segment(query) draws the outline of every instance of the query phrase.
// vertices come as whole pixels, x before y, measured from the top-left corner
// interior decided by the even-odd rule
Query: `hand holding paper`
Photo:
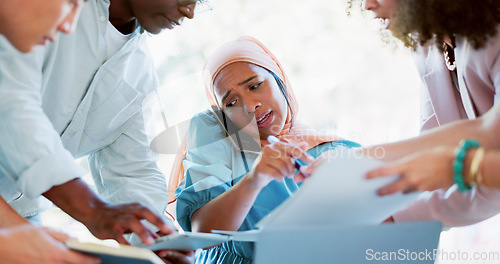
[[[344,150],[336,153],[336,156],[331,156],[320,165],[312,175],[295,194],[258,223],[258,227],[269,226],[295,225],[308,226],[339,226],[370,225],[379,224],[393,214],[407,205],[416,197],[417,193],[409,195],[396,194],[383,197],[376,196],[376,190],[396,180],[398,176],[393,176],[369,180],[365,179],[366,172],[381,166],[383,162],[357,155],[354,151]]]
[[[447,188],[453,185],[453,174],[452,165],[454,158],[454,148],[446,147],[441,147],[432,149],[421,151],[390,163],[384,165],[376,169],[369,171],[366,175],[366,179],[374,179],[396,174],[401,175],[398,180],[377,190],[377,195],[387,195],[402,191],[404,193],[408,193],[416,191],[432,191],[441,188]]]

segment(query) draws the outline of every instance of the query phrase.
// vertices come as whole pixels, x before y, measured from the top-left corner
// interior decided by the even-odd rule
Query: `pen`
[[[269,136],[268,136],[267,140],[269,141],[267,142],[273,143],[277,143],[281,141],[276,137],[271,135]],[[301,165],[298,163],[297,159],[293,159],[294,161],[295,168],[298,170],[300,170]]]

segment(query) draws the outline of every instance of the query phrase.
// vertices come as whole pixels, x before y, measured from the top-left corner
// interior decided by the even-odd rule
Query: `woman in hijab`
[[[255,229],[256,223],[294,193],[301,186],[292,179],[297,172],[295,162],[311,162],[324,151],[340,147],[360,147],[357,143],[341,139],[331,135],[323,135],[294,119],[299,109],[289,81],[279,61],[262,43],[251,37],[241,37],[222,46],[206,61],[206,93],[213,108],[195,116],[192,120],[186,143],[187,151],[178,159],[183,158],[181,170],[180,161],[174,169],[185,177],[176,191],[178,222],[185,231],[206,232],[213,230],[224,230],[241,231]],[[253,245],[249,242],[229,241],[200,253],[196,263],[251,263],[253,259]],[[267,140],[269,136],[275,137],[271,143]]]

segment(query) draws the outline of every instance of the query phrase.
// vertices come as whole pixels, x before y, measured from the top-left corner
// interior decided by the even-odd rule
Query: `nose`
[[[372,11],[377,8],[378,5],[377,0],[363,0],[363,9],[370,11]]]
[[[71,33],[75,27],[76,23],[78,19],[81,7],[81,5],[77,5],[79,6],[74,7],[68,14],[61,22],[58,26],[57,30],[67,34]]]
[[[193,19],[194,17],[194,10],[196,6],[196,3],[188,5],[179,5],[179,10],[183,15],[189,19]]]
[[[251,114],[255,113],[255,112],[261,105],[261,101],[255,98],[247,98],[244,103],[244,109],[245,113]]]

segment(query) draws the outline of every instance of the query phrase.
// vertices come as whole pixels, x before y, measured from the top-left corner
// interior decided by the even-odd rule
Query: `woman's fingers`
[[[366,173],[365,178],[368,179],[391,176],[396,175],[401,175],[398,180],[381,188],[377,190],[377,194],[381,196],[386,195],[392,194],[401,191],[405,193],[409,193],[417,190],[417,186],[415,186],[408,181],[407,176],[405,172],[406,164],[405,162],[395,162],[397,163],[392,163],[378,168],[370,171]]]
[[[297,146],[282,142],[277,142],[279,143],[275,143],[271,144],[272,147],[279,150],[280,152],[289,157],[296,159],[300,159],[306,162],[311,163],[315,161],[314,157],[313,157],[303,150],[298,146]]]
[[[382,196],[396,193],[400,191],[408,190],[409,193],[411,189],[412,191],[416,190],[416,188],[408,183],[404,178],[401,178],[396,181],[377,190],[377,195]]]
[[[301,166],[300,171],[301,174],[305,176],[309,176],[313,174],[313,172],[327,160],[328,159],[324,158],[326,156],[319,156],[314,162],[310,164],[305,166]]]
[[[297,146],[283,142],[275,142],[277,143],[272,143],[263,147],[261,156],[256,169],[257,175],[267,175],[272,178],[281,181],[285,177],[293,177],[296,173],[295,159],[300,159],[303,161],[311,163],[316,160],[301,148],[304,146]],[[307,175],[301,174],[299,181],[301,181]]]
[[[262,162],[268,166],[272,167],[278,171],[278,175],[271,175],[274,177],[280,177],[293,176],[295,173],[295,167],[294,162],[290,155],[286,153],[284,148],[270,145],[269,145],[264,148],[262,158]]]
[[[400,163],[395,164],[391,164],[385,165],[376,169],[370,171],[366,173],[365,178],[367,179],[371,179],[381,177],[390,176],[395,175],[402,174],[402,172],[404,164],[398,164]]]
[[[309,177],[301,173],[298,173],[298,174],[294,176],[293,181],[297,183],[299,183],[304,181]]]
[[[270,166],[268,165],[260,170],[259,173],[263,175],[267,175],[269,177],[278,181],[280,181],[283,179],[282,172],[274,167],[275,166]]]

